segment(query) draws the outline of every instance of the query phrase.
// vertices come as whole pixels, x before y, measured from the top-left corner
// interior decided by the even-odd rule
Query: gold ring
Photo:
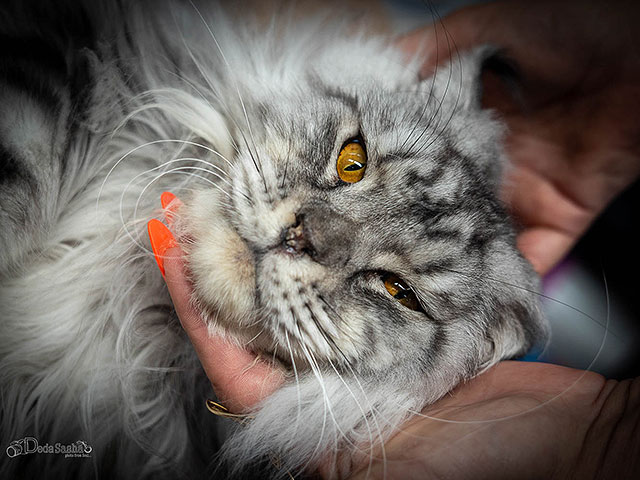
[[[248,419],[254,418],[253,416],[246,414],[236,414],[231,412],[225,407],[221,404],[210,399],[206,399],[206,407],[209,411],[215,415],[226,418],[229,418],[239,422],[244,423]]]
[[[236,414],[232,413],[225,407],[221,404],[210,399],[206,399],[206,406],[209,411],[215,415],[220,416],[225,418],[229,418],[242,424],[246,423],[247,420],[255,417],[247,414]],[[270,460],[272,464],[277,470],[281,470],[282,467],[280,459],[277,455],[269,454]],[[294,480],[294,478],[289,471],[285,471],[286,474],[290,480]]]

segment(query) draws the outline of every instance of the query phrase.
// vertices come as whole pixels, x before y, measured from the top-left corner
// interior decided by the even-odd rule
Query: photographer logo
[[[65,458],[69,457],[88,458],[92,451],[92,447],[84,441],[80,440],[70,444],[63,444],[58,442],[54,444],[45,443],[42,446],[36,438],[28,436],[11,442],[6,448],[6,453],[8,457],[12,458],[23,455],[38,454],[63,454]]]

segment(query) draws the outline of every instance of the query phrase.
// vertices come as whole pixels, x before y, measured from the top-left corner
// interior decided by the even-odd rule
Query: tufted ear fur
[[[446,136],[451,144],[455,144],[458,152],[478,166],[478,174],[482,176],[491,190],[497,192],[501,181],[502,167],[506,159],[502,147],[502,142],[505,129],[495,112],[482,106],[482,79],[485,68],[494,69],[490,66],[495,63],[498,53],[497,49],[491,46],[483,46],[462,53],[455,52],[449,62],[438,66],[434,71],[432,76],[424,79],[421,84],[427,95],[428,118],[437,135]]]
[[[437,67],[432,76],[422,81],[431,91],[433,97],[442,102],[443,106],[447,110],[454,108],[462,110],[480,110],[482,101],[482,73],[487,68],[491,68],[498,56],[498,49],[492,46],[486,45],[464,52],[452,52],[451,59],[446,63]]]

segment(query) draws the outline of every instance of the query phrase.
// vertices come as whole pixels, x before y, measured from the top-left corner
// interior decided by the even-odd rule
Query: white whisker
[[[191,60],[196,67],[203,78],[214,95],[216,97],[227,114],[227,118],[230,119],[244,138],[244,133],[232,114],[229,107],[225,101],[223,96],[219,94],[218,90],[211,82],[208,75],[202,68],[199,62],[193,53],[193,52],[187,43],[182,30],[178,28],[182,42]],[[235,149],[239,154],[239,148],[233,139],[233,137],[227,127],[227,131],[232,141]],[[176,21],[174,16],[174,22]],[[203,23],[204,19],[202,19]]]
[[[160,140],[155,140],[144,143],[133,148],[119,158],[111,168],[110,168],[99,189],[96,201],[96,216],[99,211],[99,202],[106,183],[109,177],[118,166],[118,165],[132,154],[141,149],[149,146],[164,143],[177,143],[185,145],[190,145],[205,149],[225,161],[232,169],[235,168],[233,164],[221,154],[211,148],[196,142],[187,140],[171,139],[164,139]]]
[[[141,191],[136,202],[134,212],[137,213],[138,205],[143,194],[150,185],[164,176],[171,173],[177,173],[192,170],[197,170],[206,172],[212,175],[216,174],[204,168],[186,166],[188,167],[179,167],[163,172],[159,175],[153,178]],[[153,253],[132,236],[124,219],[123,210],[123,203],[127,188],[121,193],[120,204],[120,219],[126,234],[138,247],[147,253],[151,254]],[[194,173],[190,173],[189,175],[200,179],[212,185],[230,198],[229,194],[218,185],[210,180]],[[133,221],[134,225],[137,221],[135,215]],[[150,172],[144,172],[136,177],[136,178],[141,175]],[[153,171],[159,167],[154,167]],[[128,187],[131,183],[131,180],[128,185]]]
[[[188,0],[196,12],[215,44],[220,54],[223,61],[229,72],[229,76],[233,83],[242,109],[252,143],[258,159],[258,163],[260,163],[260,158],[257,153],[256,144],[244,101],[242,97],[238,83],[229,63],[220,45],[213,32],[201,13],[192,0]],[[269,192],[266,182],[261,173],[261,168],[256,164],[256,169],[261,175],[265,187],[265,191]],[[245,142],[252,158],[254,157],[245,138]]]
[[[374,451],[373,432],[372,432],[367,418],[367,414],[351,389],[329,358],[328,362],[331,366],[340,380],[341,380],[356,403],[361,412],[366,423],[369,435],[369,459],[367,471],[365,478],[369,476],[373,465]],[[369,403],[369,411],[377,429],[379,441],[381,448],[383,463],[383,477],[386,477],[386,453],[384,445],[384,436],[376,418],[374,406]],[[357,383],[365,399],[367,399],[366,393],[356,374],[347,362],[347,367],[351,372],[352,377]]]
[[[318,440],[315,447],[308,460],[301,468],[303,472],[314,458],[315,454],[320,450],[325,433],[326,427],[326,413],[328,412],[332,419],[335,427],[341,434],[343,438],[347,438],[340,428],[332,410],[331,405],[324,381],[324,380],[315,360],[310,353],[301,339],[299,344],[316,379],[322,390],[324,405],[324,413],[322,426]],[[299,328],[298,330],[301,335]]]
[[[209,106],[212,110],[216,111],[216,109],[211,103],[197,87],[196,85],[184,76],[168,70],[166,70],[168,74],[174,75],[175,76],[194,90]],[[228,127],[225,122],[224,125],[231,143],[232,147],[236,153],[240,153],[239,148]],[[216,98],[221,104],[226,112],[228,113],[229,111],[224,102],[222,98],[214,90],[214,94]],[[184,38],[181,31],[181,35],[184,42]],[[208,81],[210,88],[212,87]],[[234,125],[237,122],[233,121]]]
[[[289,352],[292,364],[296,385],[298,400],[295,431],[297,431],[298,425],[299,420],[301,416],[301,410],[302,404],[300,386],[299,378],[297,368],[294,357],[289,338],[288,332],[285,328],[285,338],[286,342]]]

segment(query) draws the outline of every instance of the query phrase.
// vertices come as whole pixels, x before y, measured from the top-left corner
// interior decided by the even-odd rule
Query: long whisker
[[[327,359],[329,363],[356,402],[366,422],[370,437],[371,447],[369,454],[370,458],[366,478],[369,474],[373,463],[373,435],[368,422],[367,416],[362,407],[350,388],[329,358]],[[346,364],[350,371],[352,376],[357,383],[365,398],[366,398],[366,394],[354,370],[353,370],[351,362],[342,351],[335,343],[332,338],[330,339],[315,319],[315,315],[310,311],[312,318],[316,323],[316,325],[327,341],[335,347],[341,354],[344,359]],[[375,423],[382,448],[382,456],[385,472],[386,470],[386,452],[384,448],[382,431],[372,412],[372,417]],[[333,308],[322,296],[317,296],[324,304],[337,314],[337,312]],[[373,412],[373,406],[369,405],[371,411]]]
[[[242,345],[245,347],[246,347],[259,337],[262,333],[264,333],[265,328],[263,327],[256,335]]]
[[[295,325],[298,332],[298,336],[300,339],[299,346],[307,360],[307,362],[318,381],[323,393],[328,410],[336,428],[344,440],[355,449],[359,449],[359,447],[353,443],[346,433],[342,430],[333,413],[324,382],[322,374],[315,358],[306,345],[304,341],[304,337],[300,328],[298,319],[295,316],[296,321]],[[317,447],[313,452],[317,451]]]
[[[382,437],[382,432],[376,418],[372,413],[372,417],[376,425],[381,441],[381,453],[384,471],[386,472],[386,462],[387,464],[386,451]],[[364,389],[358,377],[353,369],[352,363],[348,361],[346,365],[359,388],[366,397]],[[339,312],[321,296],[317,297],[339,318],[341,322],[344,322]],[[373,413],[377,411],[373,405],[369,405]],[[370,459],[370,463],[368,468],[367,477],[371,467],[371,456]],[[329,362],[335,371],[336,368],[329,359]],[[395,425],[392,423],[386,422],[390,425]],[[370,455],[373,455],[372,451]]]
[[[296,384],[298,400],[298,406],[297,410],[295,431],[297,432],[298,424],[300,418],[302,414],[301,410],[302,404],[300,385],[298,373],[297,368],[294,357],[289,338],[288,332],[285,328],[285,338],[286,342],[289,352],[292,364]]]
[[[328,334],[318,319],[315,314],[311,309],[307,307],[309,314],[317,329],[321,334],[325,340],[328,345],[333,348],[344,358],[345,363],[350,364],[350,360],[348,358],[335,342],[333,338]]]
[[[460,75],[460,85],[463,76],[461,56],[460,55],[456,42],[447,29],[438,13],[433,8],[429,2],[432,12],[435,14],[443,28],[447,42],[450,59],[452,56],[451,44],[453,44],[453,49],[457,58]],[[436,124],[433,137],[425,146],[420,149],[419,153],[423,152],[427,149],[444,133],[454,116],[461,97],[462,89],[461,85],[456,95],[456,99],[452,108],[449,116],[445,123],[438,133],[435,131],[439,125]],[[452,74],[451,66],[449,76],[443,99],[448,90]]]
[[[235,76],[227,59],[222,50],[220,45],[213,32],[201,13],[192,0],[188,0],[194,9],[213,40],[229,72],[230,79],[233,81],[238,98],[245,118],[254,149],[256,148],[256,144],[253,134],[250,121],[249,121],[245,104],[243,99]],[[245,143],[256,168],[260,174],[265,187],[265,191],[269,192],[266,181],[261,173],[261,169],[258,165],[259,163],[261,167],[260,158],[256,149],[257,163],[256,161],[246,139],[245,138]]]
[[[547,295],[541,292],[525,287],[503,280],[488,276],[480,276],[449,268],[444,267],[440,267],[444,271],[457,274],[483,283],[493,282],[530,293],[568,308],[584,316],[603,328],[606,326],[584,311],[578,308],[560,300]]]
[[[156,109],[163,110],[162,104],[156,101],[154,102],[148,102],[130,111],[120,122],[114,131],[118,131],[122,127],[140,114],[149,110]],[[145,97],[149,97],[155,100],[161,94],[171,94],[176,90],[169,88],[157,88],[157,89],[146,91],[133,98],[144,101]],[[238,151],[237,146],[225,122],[222,122],[225,128],[231,141],[232,145],[236,151]],[[155,127],[155,125],[143,119],[135,119],[138,122],[146,123],[148,126]],[[218,152],[216,153],[227,162],[229,166],[233,168],[233,164]],[[211,105],[209,101],[205,99],[205,100]],[[216,110],[213,106],[212,109]],[[183,78],[182,80],[186,82]]]
[[[347,438],[345,434],[341,431],[338,423],[334,415],[324,382],[322,375],[315,359],[308,350],[302,339],[303,338],[298,324],[296,320],[296,325],[300,339],[299,345],[307,361],[323,392],[324,410],[323,422],[319,438],[314,449],[307,462],[299,470],[304,471],[320,448],[326,429],[326,413],[328,412],[332,419],[336,427],[340,432],[343,438]]]
[[[216,177],[229,185],[231,185],[228,181],[217,173],[204,168],[192,166],[185,166],[171,169],[157,176],[146,185],[142,190],[139,195],[134,208],[133,217],[134,222],[137,218],[137,214],[139,203],[146,190],[155,182],[168,173],[172,173],[182,171],[190,171],[194,172],[199,171],[205,172]],[[131,183],[141,176],[164,167],[171,163],[186,160],[197,160],[199,159],[187,158],[181,158],[168,161],[161,165],[141,173],[132,179],[126,186],[121,197],[121,206],[122,204],[123,198]],[[208,181],[226,195],[229,198],[233,198],[224,189],[214,182]],[[191,175],[204,180],[208,179],[198,175]]]
[[[211,82],[208,75],[203,70],[188,44],[181,29],[178,27],[183,45],[192,61],[216,98],[220,103],[227,114],[227,118],[231,120],[243,137],[246,145],[247,143],[245,136],[244,138],[244,133],[236,121],[223,97]],[[239,149],[228,129],[227,130],[235,148],[239,154]],[[177,21],[174,13],[174,21],[177,27]]]
[[[195,84],[184,76],[167,70],[167,74],[168,73],[175,76],[195,91],[209,106],[212,110],[216,110],[216,109],[200,90],[199,90]],[[231,142],[232,147],[236,153],[240,153],[239,148],[233,136],[225,122],[224,125],[225,129]],[[218,99],[223,106],[224,110],[228,112],[223,100],[219,96],[218,94],[214,92],[215,97]],[[233,123],[235,124],[235,120]]]
[[[339,320],[340,318],[340,325],[336,324],[336,328],[341,331],[344,335],[344,330],[342,329],[342,325],[346,325],[347,324],[336,308],[331,305],[323,296],[319,295],[318,296],[318,297],[333,313]],[[346,363],[351,364],[351,360]]]
[[[432,95],[433,90],[439,67],[439,59],[438,38],[438,31],[436,27],[434,31],[436,47],[435,54],[436,56],[435,61],[435,65],[428,96],[424,106],[418,119],[415,123],[412,129],[398,150],[402,150],[406,144],[412,136],[420,123],[426,112],[428,108]],[[431,122],[432,118],[426,123],[428,124]],[[431,13],[433,19],[433,10]]]
[[[347,383],[329,358],[328,361],[338,377],[347,389],[349,393],[355,401],[366,423],[369,435],[369,461],[367,470],[366,479],[369,475],[373,466],[374,454],[373,433],[371,430],[367,414],[359,401]],[[383,465],[383,479],[386,475],[386,453],[383,441],[384,439],[382,431],[375,416],[373,406],[368,402],[368,411],[371,412],[371,417],[375,424],[382,451]],[[356,381],[365,400],[367,399],[366,393],[353,369],[349,365],[352,377]]]
[[[107,180],[120,163],[137,151],[148,146],[164,143],[178,143],[186,145],[190,145],[205,149],[225,161],[231,168],[235,168],[233,164],[221,154],[211,148],[199,143],[187,140],[171,139],[163,139],[147,142],[137,146],[127,152],[118,159],[108,172],[99,189],[96,204],[96,213],[98,212],[99,202]]]
[[[181,157],[179,158],[175,158],[171,160],[165,162],[159,166],[154,168],[163,167],[175,162],[184,161],[191,161],[195,162],[202,163],[214,169],[216,171],[210,171],[211,175],[216,175],[219,179],[231,187],[233,185],[225,178],[223,176],[229,177],[229,173],[212,163],[202,159],[195,157]]]
[[[450,62],[449,65],[449,72],[445,89],[434,113],[425,127],[417,138],[413,142],[408,150],[412,150],[417,143],[424,135],[435,118],[439,116],[451,84],[453,73],[453,68]],[[447,43],[449,58],[452,58],[452,50],[451,46],[452,40],[450,35],[444,25],[441,18],[433,8],[429,2],[428,4],[433,17],[434,15],[440,24],[442,25]],[[456,101],[454,103],[451,113],[442,130],[434,136],[434,139],[428,143],[428,146],[421,149],[423,151],[430,146],[436,139],[440,137],[452,119],[459,101],[461,93],[461,86],[457,93]],[[462,72],[460,56],[456,47],[455,49],[460,66],[460,74],[462,77]],[[437,130],[438,125],[436,124],[433,131]]]
[[[120,217],[125,233],[131,240],[136,245],[145,252],[150,254],[154,253],[149,250],[136,239],[132,235],[127,226],[127,223],[124,221],[123,208],[124,197],[126,190],[122,194],[120,200]],[[140,194],[136,203],[136,209],[141,196],[150,184],[156,181],[163,176],[172,173],[195,169],[204,171],[212,175],[210,171],[196,167],[178,167],[162,173],[150,181]],[[204,177],[192,174],[190,175],[195,176],[217,188],[222,192],[228,195],[219,185]]]
[[[288,147],[284,170],[280,187],[280,190],[284,188],[285,181],[287,176],[289,163],[290,161],[292,144],[289,141]]]

